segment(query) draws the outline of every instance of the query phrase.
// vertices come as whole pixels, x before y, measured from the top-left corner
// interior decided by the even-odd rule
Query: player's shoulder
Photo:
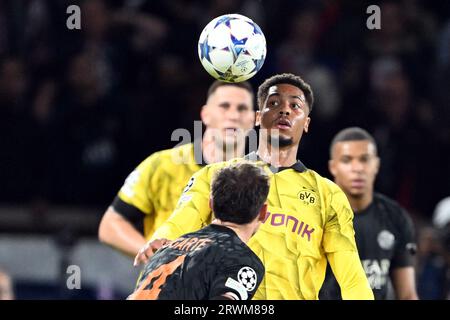
[[[403,215],[405,211],[405,209],[396,201],[383,194],[376,192],[374,192],[374,196],[373,197],[374,201],[378,208],[381,208],[391,213],[399,215]]]
[[[159,151],[154,153],[155,156],[159,158],[165,162],[180,163],[190,163],[195,160],[194,153],[194,145],[191,143],[187,143],[189,144],[180,145],[172,148]]]
[[[311,181],[315,184],[321,193],[326,196],[327,195],[332,195],[336,193],[343,193],[342,189],[334,182],[328,178],[321,175],[315,171],[311,169],[307,169],[305,172],[309,177]]]
[[[169,166],[190,165],[195,164],[194,151],[194,147],[192,143],[183,145],[174,147],[175,148],[166,149],[157,151],[151,154],[140,163],[139,167],[149,168],[150,167],[156,168],[162,166]]]
[[[264,267],[261,261],[258,257],[248,246],[248,245],[241,240],[234,231],[226,227],[212,224],[203,229],[213,235],[214,240],[213,247],[222,258],[224,264],[242,264],[251,265],[264,270]]]
[[[374,191],[374,202],[378,210],[381,210],[387,213],[387,216],[394,220],[399,221],[410,220],[410,218],[405,208],[404,208],[396,201],[383,194]]]

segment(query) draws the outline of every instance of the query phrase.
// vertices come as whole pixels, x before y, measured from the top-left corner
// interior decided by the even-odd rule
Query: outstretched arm
[[[100,241],[131,257],[135,257],[141,247],[145,245],[145,238],[133,225],[129,220],[119,213],[110,205],[105,213],[100,223],[98,235]]]
[[[205,167],[197,172],[193,176],[189,181],[180,198],[175,210],[166,222],[163,223],[156,231],[149,242],[143,246],[135,258],[135,266],[146,263],[151,256],[168,240],[174,240],[184,234],[198,230],[210,223],[212,219],[212,213],[209,205],[210,183],[210,177],[209,168]]]
[[[205,167],[194,174],[188,183],[180,197],[177,205],[174,211],[167,221],[158,228],[151,239],[166,239],[173,240],[186,233],[196,231],[210,223],[212,219],[212,213],[209,205],[210,187],[210,182],[211,180],[209,167]]]

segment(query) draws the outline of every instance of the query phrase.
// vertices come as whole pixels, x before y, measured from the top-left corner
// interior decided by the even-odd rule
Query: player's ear
[[[201,110],[200,115],[202,122],[206,125],[204,126],[208,126],[210,122],[210,111],[208,107],[208,105],[204,105]]]
[[[267,210],[268,206],[267,203],[264,203],[264,204],[260,210],[258,218],[258,221],[262,221],[261,222],[265,220],[267,215]]]
[[[261,117],[261,113],[258,109],[256,112],[255,126],[260,126]]]
[[[213,208],[213,204],[212,197],[210,197],[209,200],[209,206],[212,212],[213,210],[214,212]]]
[[[254,111],[254,109],[251,110],[252,114],[252,122],[255,123],[256,119],[256,117],[257,111]],[[252,127],[253,129],[253,126]]]
[[[332,159],[331,158],[328,162],[328,167],[331,174],[335,177],[336,175],[335,161]]]
[[[309,126],[311,119],[310,117],[307,117],[305,123],[304,128],[304,132],[307,133],[308,133],[309,127]]]
[[[376,166],[375,175],[377,175],[379,171],[380,165],[380,158],[377,156],[375,159],[376,162],[375,165]]]

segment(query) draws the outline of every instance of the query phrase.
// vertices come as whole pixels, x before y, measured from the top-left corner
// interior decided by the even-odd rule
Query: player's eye
[[[230,106],[231,105],[227,103],[223,103],[218,106],[225,109],[228,109]]]
[[[292,103],[292,108],[295,109],[300,109],[301,107],[299,104],[295,103],[293,105]]]
[[[240,105],[239,107],[238,105],[238,111],[240,112],[244,112],[249,110],[249,107],[244,105]]]
[[[273,101],[269,101],[269,106],[274,107],[278,106],[279,104],[279,102],[275,100],[271,100]]]
[[[370,161],[368,160],[370,160],[368,156],[363,156],[365,157],[361,157],[360,160],[362,163],[366,163]]]
[[[351,159],[348,157],[343,157],[339,160],[343,163],[350,163]]]

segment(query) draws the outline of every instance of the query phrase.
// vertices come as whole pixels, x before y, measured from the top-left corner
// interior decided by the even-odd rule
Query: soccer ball
[[[200,60],[203,66],[208,73],[215,78],[227,82],[239,82],[244,81],[254,76],[261,68],[264,62],[267,50],[265,37],[259,26],[247,17],[237,14],[226,14],[218,17],[209,22],[203,30],[200,36],[198,44],[198,52]]]

